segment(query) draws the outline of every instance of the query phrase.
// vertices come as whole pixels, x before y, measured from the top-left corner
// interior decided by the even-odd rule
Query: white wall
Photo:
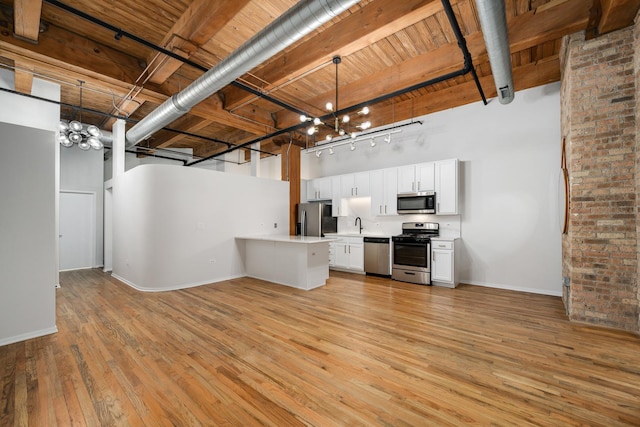
[[[289,185],[285,182],[181,166],[161,165],[142,165],[128,171],[114,180],[113,187],[113,275],[139,290],[153,291],[183,288],[243,276],[245,272],[240,257],[242,246],[235,240],[235,236],[250,234],[288,234]]]
[[[55,137],[59,115],[59,105],[0,91],[0,197],[2,204],[0,211],[0,296],[0,345],[7,344],[55,332],[55,286],[58,281],[57,195],[58,185],[59,150]],[[34,78],[32,90],[33,95],[59,100],[59,86]],[[0,69],[0,87],[13,89],[13,74]]]
[[[557,295],[561,295],[561,232],[558,220],[557,187],[560,159],[560,105],[559,82],[519,92],[512,104],[502,105],[493,99],[487,106],[477,103],[421,117],[423,124],[404,127],[401,134],[395,135],[389,145],[384,143],[380,134],[376,147],[370,147],[368,141],[360,142],[352,153],[348,146],[336,147],[334,156],[324,152],[321,158],[302,152],[301,176],[306,179],[429,161],[457,158],[461,160],[461,214],[459,218],[462,240],[461,280],[467,283]],[[416,220],[406,216],[362,218],[365,227],[398,228],[403,220]],[[424,216],[425,220],[455,224],[456,217]],[[351,227],[352,217],[338,222]],[[367,212],[360,207],[357,212]]]
[[[92,193],[96,195],[95,199],[96,201],[95,210],[96,214],[95,221],[95,243],[93,267],[98,267],[103,265],[103,205],[104,201],[103,192],[104,181],[103,156],[103,150],[93,150],[83,151],[75,144],[70,148],[60,147],[60,191],[81,192]]]

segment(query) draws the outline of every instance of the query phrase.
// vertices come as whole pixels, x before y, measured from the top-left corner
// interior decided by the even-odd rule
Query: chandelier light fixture
[[[80,98],[79,121],[73,120],[69,122],[65,121],[60,121],[59,126],[59,133],[58,138],[61,145],[65,147],[71,147],[76,143],[80,149],[85,151],[91,149],[99,150],[103,148],[103,144],[100,139],[102,133],[98,127],[94,125],[86,125],[82,123],[82,100],[83,81],[79,81],[80,85]]]
[[[326,141],[330,141],[334,138],[348,135],[352,138],[357,138],[357,132],[371,128],[371,122],[367,120],[361,123],[352,125],[352,120],[349,114],[345,114],[340,117],[338,116],[339,108],[338,103],[339,97],[338,74],[338,66],[341,62],[341,56],[336,56],[331,60],[335,65],[335,104],[330,101],[326,103],[325,108],[333,117],[332,123],[330,125],[324,122],[318,117],[312,118],[305,115],[300,115],[300,121],[305,122],[309,121],[313,123],[306,130],[307,135],[312,136],[319,132],[319,128],[322,124],[331,128],[333,132],[329,132],[325,137]],[[370,111],[369,107],[365,106],[360,110],[356,112],[357,116],[367,116]]]

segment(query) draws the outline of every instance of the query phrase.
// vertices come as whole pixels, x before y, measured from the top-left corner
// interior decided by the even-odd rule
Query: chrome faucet
[[[357,224],[360,223],[359,230],[360,235],[362,232],[363,227],[362,226],[362,221],[360,217],[356,217],[355,221],[355,225],[359,225]]]

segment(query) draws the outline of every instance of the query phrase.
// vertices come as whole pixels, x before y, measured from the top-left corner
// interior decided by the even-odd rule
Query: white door
[[[60,257],[60,271],[93,267],[95,247],[95,195],[90,193],[60,192],[60,199],[59,249]]]

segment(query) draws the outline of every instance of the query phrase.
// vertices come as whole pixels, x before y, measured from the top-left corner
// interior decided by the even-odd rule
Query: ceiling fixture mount
[[[83,81],[79,81],[80,87],[80,96],[79,121],[73,120],[69,122],[64,121],[60,121],[58,139],[61,145],[67,148],[77,144],[80,149],[86,151],[91,148],[98,150],[103,149],[103,144],[100,139],[102,133],[98,127],[94,125],[86,125],[82,123],[82,99]]]
[[[330,141],[334,138],[349,135],[353,138],[357,137],[357,131],[350,130],[352,121],[350,114],[345,114],[340,117],[338,116],[339,108],[339,93],[338,66],[342,61],[340,56],[334,56],[332,61],[335,66],[335,104],[330,101],[325,104],[325,109],[333,115],[333,123],[330,125],[323,122],[319,117],[311,118],[304,114],[300,116],[300,122],[312,121],[313,124],[307,128],[307,133],[310,137],[319,132],[319,126],[323,124],[332,128],[334,132],[328,133],[325,137],[326,141]],[[367,120],[361,123],[352,126],[360,130],[365,130],[371,128],[371,122]],[[367,116],[370,111],[369,106],[365,106],[354,114],[358,116]]]

